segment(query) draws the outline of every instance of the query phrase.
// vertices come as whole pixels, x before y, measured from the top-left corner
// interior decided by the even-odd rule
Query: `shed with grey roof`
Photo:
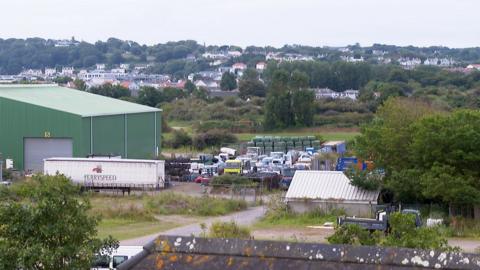
[[[364,217],[371,216],[375,205],[377,205],[379,195],[379,191],[368,191],[352,185],[348,177],[342,171],[296,171],[286,195],[286,202],[294,212],[305,212],[320,208],[325,211],[330,211],[334,209],[344,209],[347,215],[352,215]]]

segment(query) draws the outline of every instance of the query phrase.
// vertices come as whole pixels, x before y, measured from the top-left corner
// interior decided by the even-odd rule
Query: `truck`
[[[44,175],[50,175],[63,174],[69,178],[75,183],[87,188],[96,189],[129,189],[158,189],[165,188],[165,162],[161,160],[120,159],[114,158],[48,158],[44,160]]]
[[[227,160],[225,165],[224,172],[226,174],[235,174],[239,175],[242,174],[242,161],[238,160]]]
[[[389,220],[389,216],[392,211],[389,209],[385,209],[387,210],[377,211],[375,219],[366,218],[348,217],[337,217],[337,225],[342,226],[350,224],[358,225],[363,228],[370,231],[374,231],[378,230],[379,231],[388,232],[390,227]],[[415,215],[415,223],[416,227],[421,227],[422,223],[419,211],[412,209],[405,209],[400,212],[403,214],[410,214]]]
[[[236,155],[236,150],[232,148],[225,147],[221,147],[220,150],[221,153],[225,153],[229,155],[231,157],[237,156]]]

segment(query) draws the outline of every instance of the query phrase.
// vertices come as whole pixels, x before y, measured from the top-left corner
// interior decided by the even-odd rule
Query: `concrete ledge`
[[[480,269],[480,256],[474,254],[452,253],[447,253],[430,250],[421,250],[397,248],[390,248],[302,243],[230,239],[198,238],[190,237],[160,236],[153,242],[145,246],[143,252],[121,265],[118,269],[122,270],[127,269],[224,269],[337,269],[409,269],[413,268],[436,269]]]

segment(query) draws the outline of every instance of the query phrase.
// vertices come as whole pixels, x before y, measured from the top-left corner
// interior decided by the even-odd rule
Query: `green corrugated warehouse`
[[[153,158],[160,152],[161,124],[161,110],[150,107],[53,85],[2,85],[0,89],[0,149],[3,159],[12,158],[16,169],[28,171],[43,171],[43,159],[56,156],[61,157],[84,157],[88,155],[112,155],[124,158]]]

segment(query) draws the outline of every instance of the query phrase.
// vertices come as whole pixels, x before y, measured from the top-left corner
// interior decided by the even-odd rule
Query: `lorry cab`
[[[229,174],[236,174],[240,175],[242,172],[242,161],[238,160],[227,160],[225,163],[224,173]]]
[[[106,255],[97,255],[95,261],[90,269],[91,270],[112,270],[117,269],[118,266],[132,257],[138,254],[143,250],[143,246],[119,246],[118,249],[113,252],[110,256]]]

